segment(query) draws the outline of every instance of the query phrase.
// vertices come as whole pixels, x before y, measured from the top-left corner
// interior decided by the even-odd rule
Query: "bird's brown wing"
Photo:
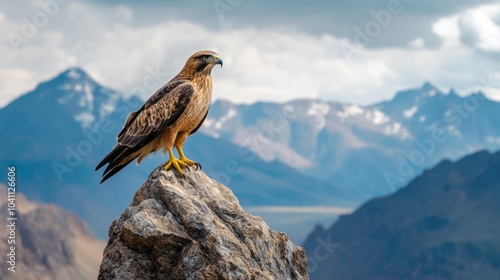
[[[194,92],[194,89],[190,81],[185,80],[174,80],[165,85],[152,95],[138,111],[129,114],[122,130],[117,137],[118,143],[106,157],[97,165],[96,170],[109,163],[103,175],[104,177],[101,183],[120,170],[133,160],[129,157],[155,139],[166,129],[174,123],[184,111],[189,103]]]
[[[189,103],[194,92],[194,88],[189,81],[182,80],[169,83],[157,91],[137,112],[133,112],[128,116],[123,128],[116,138],[119,145],[131,147],[143,147],[158,136],[165,129],[172,125],[178,119]]]

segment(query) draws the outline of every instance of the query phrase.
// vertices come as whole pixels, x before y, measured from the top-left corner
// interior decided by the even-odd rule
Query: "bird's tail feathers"
[[[113,148],[100,162],[96,167],[95,170],[96,171],[103,167],[106,164],[111,162],[111,160],[115,158],[125,151],[127,147],[126,146],[122,146],[118,144],[113,147]]]
[[[102,183],[122,169],[136,158],[134,157],[129,157],[134,153],[136,149],[128,147],[129,146],[116,145],[112,150],[97,166],[95,170],[98,170],[106,164],[109,164],[106,168],[103,173],[103,178],[101,182]]]
[[[114,166],[108,170],[104,173],[103,174],[104,177],[102,179],[100,183],[102,184],[104,182],[122,169],[135,159],[131,159],[118,166]],[[107,166],[110,167],[111,165],[111,164]]]

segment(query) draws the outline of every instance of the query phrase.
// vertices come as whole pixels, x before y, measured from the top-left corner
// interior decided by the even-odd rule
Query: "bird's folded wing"
[[[190,82],[186,81],[180,82],[172,82],[159,89],[137,112],[133,112],[129,114],[122,130],[117,137],[118,144],[123,146],[136,147],[143,147],[160,135],[162,131],[172,125],[178,119],[189,103],[194,92],[194,89]]]

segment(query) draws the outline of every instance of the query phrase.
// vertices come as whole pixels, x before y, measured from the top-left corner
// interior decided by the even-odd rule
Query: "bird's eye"
[[[210,55],[203,55],[201,58],[202,60],[206,62],[210,59]]]

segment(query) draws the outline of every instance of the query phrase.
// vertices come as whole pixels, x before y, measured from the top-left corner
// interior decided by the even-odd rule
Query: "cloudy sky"
[[[297,98],[316,98],[366,104],[389,98],[398,90],[417,87],[428,80],[444,91],[453,88],[464,94],[483,88],[491,98],[500,99],[500,1],[472,0],[388,0],[330,1],[210,0],[168,1],[164,0],[126,1],[68,0],[0,1],[0,107],[35,87],[38,82],[51,78],[68,67],[80,66],[100,83],[122,91],[126,94],[141,94],[145,98],[154,90],[138,92],[145,77],[154,75],[167,81],[179,71],[188,56],[201,48],[217,51],[224,61],[224,68],[214,68],[214,97],[247,103],[259,100],[284,101]]]

